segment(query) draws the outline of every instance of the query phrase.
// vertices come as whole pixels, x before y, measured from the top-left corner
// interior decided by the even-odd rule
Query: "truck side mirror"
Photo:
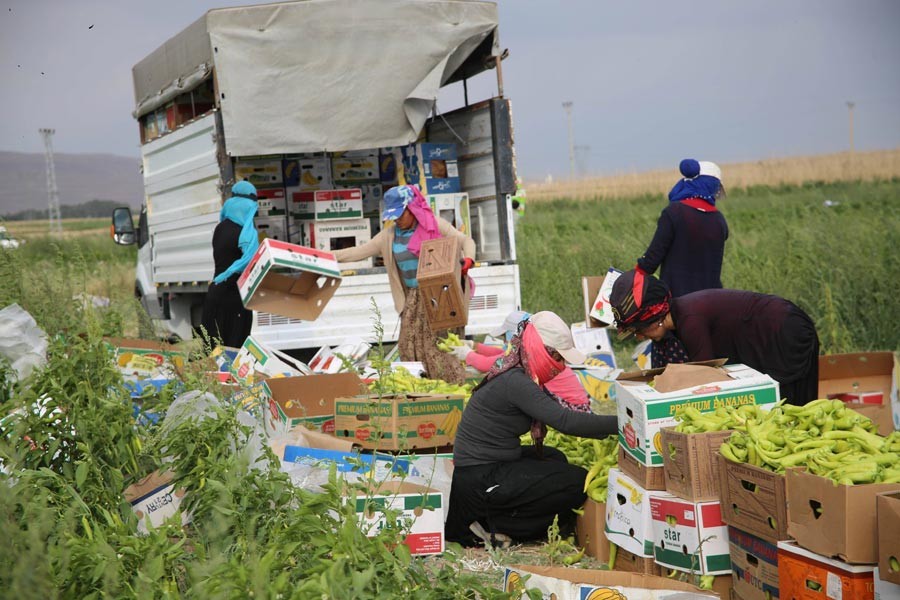
[[[136,241],[136,234],[131,213],[130,208],[126,207],[118,207],[113,210],[111,232],[113,238],[116,244],[123,245],[133,245]]]

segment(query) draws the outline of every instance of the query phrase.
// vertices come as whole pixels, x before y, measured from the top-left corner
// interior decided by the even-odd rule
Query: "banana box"
[[[400,184],[418,185],[424,195],[458,193],[462,192],[458,165],[456,145],[451,143],[419,143],[401,147],[395,150],[398,178]]]
[[[281,186],[283,181],[283,176],[281,160],[251,160],[236,162],[234,169],[235,181],[247,180],[256,187],[275,186]]]
[[[730,575],[732,571],[727,525],[722,521],[720,502],[691,502],[669,494],[659,494],[649,499],[653,536],[654,556],[657,564],[677,570],[705,575]]]
[[[331,160],[326,157],[310,157],[308,158],[291,158],[283,160],[284,185],[306,191],[311,191],[329,189],[333,187],[331,172]]]
[[[717,594],[704,591],[688,583],[657,576],[626,572],[531,565],[514,565],[504,568],[504,590],[516,599],[535,598],[527,592],[534,590],[540,594],[540,598],[548,600],[712,600],[719,598]]]
[[[145,340],[122,338],[104,338],[105,342],[114,349],[116,365],[126,381],[132,381],[156,379],[172,379],[184,368],[186,353],[180,350],[175,346],[160,342]]]
[[[710,361],[691,365],[671,365],[665,369],[657,369],[619,374],[616,380],[615,389],[620,443],[638,462],[648,466],[662,466],[661,428],[677,425],[676,414],[686,406],[691,406],[702,412],[711,412],[720,407],[735,407],[751,403],[769,409],[779,400],[779,385],[774,379],[747,366],[739,364],[720,366],[712,376],[704,370],[701,384],[692,384],[699,372],[696,367],[714,367],[725,361]],[[681,377],[670,377],[666,386],[661,385],[662,377],[685,368],[693,368],[691,374]]]
[[[378,397],[374,395],[338,398],[334,404],[335,436],[339,438],[349,438],[360,444],[363,448],[377,450],[416,450],[451,446],[464,408],[464,395],[412,394]]]
[[[286,196],[285,188],[277,187],[279,188],[267,188],[258,190],[257,217],[272,217],[279,216],[284,217],[287,213]]]
[[[259,397],[267,408],[265,419],[266,431],[270,433],[291,429],[299,425],[327,434],[333,434],[335,430],[335,399],[342,396],[357,394],[363,389],[361,379],[354,373],[338,373],[334,374],[321,374],[267,379],[260,384]]]
[[[650,505],[650,500],[657,496],[665,496],[665,492],[645,490],[633,480],[617,469],[609,469],[606,510],[606,525],[605,532],[608,540],[638,556],[651,558],[654,554]]]
[[[383,188],[381,183],[375,184],[362,184],[357,186],[361,193],[362,197],[363,214],[368,215],[374,214],[378,216],[380,221],[380,215],[382,210]]]
[[[333,158],[331,166],[333,179],[334,184],[345,185],[349,184],[354,185],[365,183],[376,183],[380,182],[379,158],[376,152],[375,154],[370,156],[340,157]]]
[[[404,533],[403,542],[414,556],[435,555],[443,553],[445,544],[444,535],[444,499],[440,492],[432,488],[403,481],[384,481],[371,491],[355,490],[351,499],[355,506],[355,510],[362,530],[367,536],[374,537],[382,530],[389,527],[398,528]],[[388,522],[388,515],[392,520]]]

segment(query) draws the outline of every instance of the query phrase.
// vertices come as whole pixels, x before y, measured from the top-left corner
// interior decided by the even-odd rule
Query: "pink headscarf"
[[[414,216],[418,224],[415,231],[411,237],[407,247],[410,252],[418,256],[423,242],[441,237],[437,220],[427,201],[420,191],[415,186],[409,185],[404,187],[412,193],[412,198],[408,203],[406,207]],[[401,191],[402,196],[407,194],[403,191]]]

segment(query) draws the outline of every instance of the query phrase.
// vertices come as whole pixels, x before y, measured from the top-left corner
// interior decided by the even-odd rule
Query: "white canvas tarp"
[[[233,156],[345,150],[395,146],[415,141],[424,125],[442,84],[447,82],[475,49],[487,39],[492,55],[497,55],[497,11],[495,3],[448,0],[309,0],[298,2],[215,10],[207,13],[207,26],[218,81],[227,152]]]

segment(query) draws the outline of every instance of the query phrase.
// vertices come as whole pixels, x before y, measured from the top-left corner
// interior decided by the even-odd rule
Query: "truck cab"
[[[145,194],[137,229],[128,208],[117,208],[112,219],[116,243],[139,245],[135,292],[151,317],[170,333],[188,339],[199,322],[206,291],[213,277],[212,234],[232,183],[247,178],[260,190],[260,209],[256,223],[261,235],[330,251],[361,243],[381,230],[379,197],[392,185],[420,182],[435,211],[474,238],[477,247],[476,266],[470,272],[476,286],[470,302],[468,336],[488,332],[521,304],[511,201],[517,190],[510,102],[503,94],[496,3],[478,1],[409,3],[399,0],[365,3],[346,0],[295,2],[212,10],[134,66],[133,72]],[[396,340],[400,327],[384,267],[373,261],[348,266],[337,292],[317,321],[302,321],[262,312],[255,313],[253,336],[279,351],[312,348],[372,337],[373,299],[381,314],[385,342]],[[340,221],[317,222],[318,215],[305,213],[304,202],[320,191],[360,190],[364,213]],[[497,79],[497,93],[477,102],[468,102],[468,79],[480,75]],[[464,104],[448,112],[437,112],[436,99],[441,87],[455,84],[464,87]],[[450,151],[439,161],[422,161],[421,151],[428,146]],[[416,177],[409,158],[419,157],[416,167],[436,178]]]

